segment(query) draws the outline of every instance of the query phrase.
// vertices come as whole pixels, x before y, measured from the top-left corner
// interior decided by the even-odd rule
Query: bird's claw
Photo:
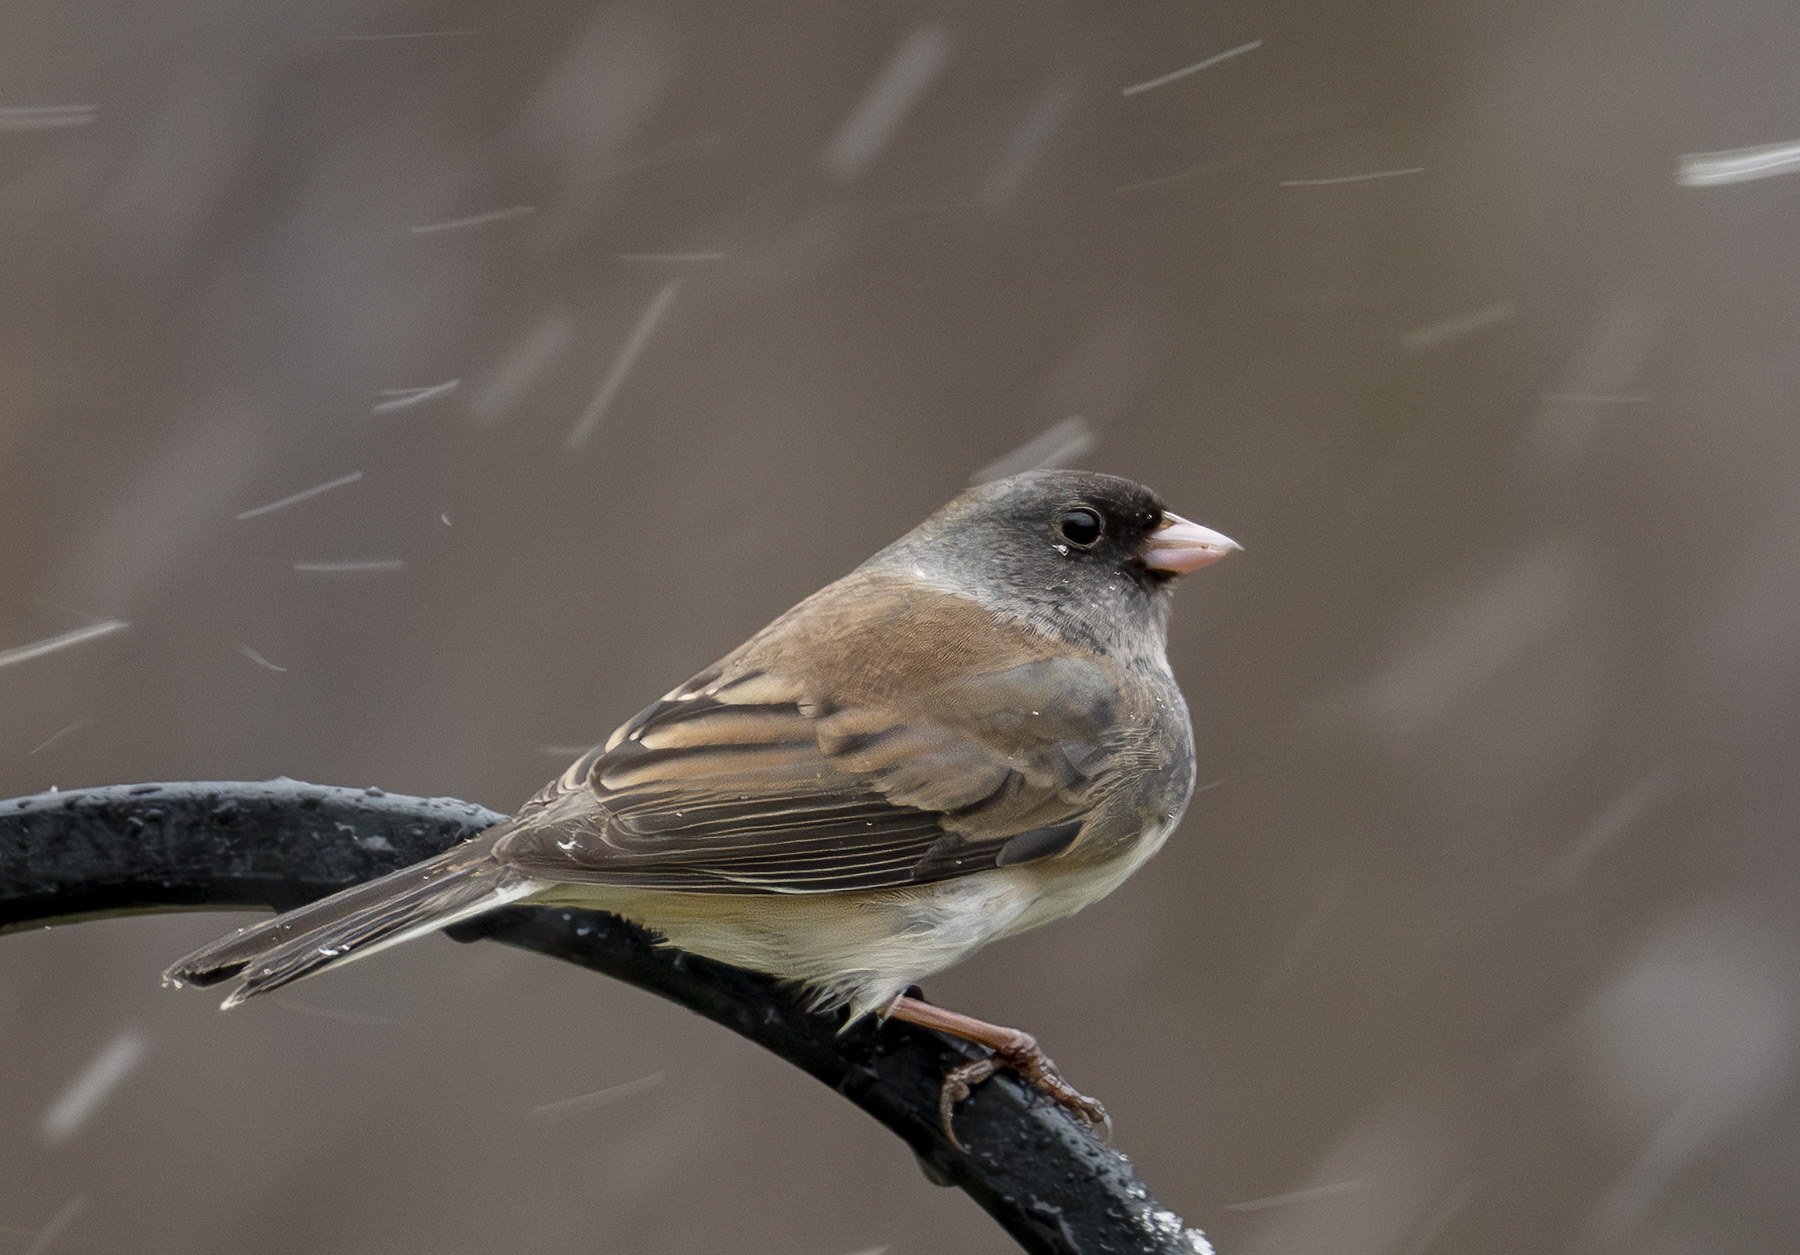
[[[1101,1102],[1078,1092],[1063,1079],[1054,1064],[1041,1050],[1029,1034],[1020,1033],[1016,1041],[988,1056],[959,1065],[946,1074],[940,1091],[939,1104],[942,1125],[948,1138],[959,1150],[963,1148],[952,1127],[954,1105],[970,1096],[973,1087],[986,1080],[1003,1067],[1015,1071],[1032,1087],[1081,1121],[1093,1133],[1109,1141],[1113,1125]]]
[[[969,1097],[973,1086],[989,1078],[1001,1066],[994,1057],[990,1056],[958,1066],[946,1074],[940,1090],[939,1105],[942,1126],[950,1142],[959,1150],[965,1149],[953,1129],[953,1111],[955,1104]]]

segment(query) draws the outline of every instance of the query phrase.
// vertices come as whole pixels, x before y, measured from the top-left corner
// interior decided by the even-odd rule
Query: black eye
[[[1102,519],[1096,511],[1085,507],[1072,507],[1064,511],[1058,518],[1056,528],[1059,534],[1070,543],[1081,548],[1087,548],[1097,543],[1103,532]]]

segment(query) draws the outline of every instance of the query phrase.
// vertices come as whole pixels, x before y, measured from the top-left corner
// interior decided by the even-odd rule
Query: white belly
[[[690,894],[640,891],[601,885],[545,884],[528,900],[554,905],[590,907],[613,912],[649,928],[680,949],[805,985],[816,1010],[848,1005],[854,1018],[879,1009],[909,986],[951,966],[989,942],[1068,915],[1109,893],[1161,847],[1173,824],[1147,832],[1127,856],[1097,869],[1062,870],[1055,861],[995,869],[915,887],[858,894],[783,895]]]
[[[670,945],[717,960],[805,984],[815,1010],[848,1005],[855,1017],[874,1011],[911,985],[954,964],[1009,928],[1038,895],[1034,880],[1015,868],[989,871],[908,889],[859,894],[755,895],[648,893],[603,886],[565,884],[547,885],[529,899],[547,904],[598,908],[616,913],[660,934]]]

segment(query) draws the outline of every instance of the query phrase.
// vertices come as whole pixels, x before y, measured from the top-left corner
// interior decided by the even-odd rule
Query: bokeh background
[[[0,651],[87,634],[0,667],[0,795],[144,780],[297,778],[515,806],[591,740],[918,521],[996,460],[1061,460],[1140,478],[1247,549],[1180,588],[1172,661],[1195,711],[1205,790],[1160,858],[1107,902],[933,981],[933,999],[1036,1032],[1076,1084],[1103,1097],[1152,1191],[1231,1255],[1800,1250],[1795,812],[1800,721],[1800,180],[1792,153],[1734,167],[1691,155],[1800,140],[1792,83],[1800,10],[1778,3],[922,3],[107,3],[65,0],[0,7]],[[988,1252],[1010,1244],[965,1197],[927,1185],[901,1145],[839,1099],[721,1030],[637,991],[525,954],[431,939],[223,1017],[209,996],[158,989],[161,967],[238,919],[177,914],[0,938],[0,1248],[25,1252]]]

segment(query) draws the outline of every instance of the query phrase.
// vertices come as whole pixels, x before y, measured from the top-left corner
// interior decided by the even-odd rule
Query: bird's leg
[[[1078,1092],[1063,1079],[1052,1061],[1042,1052],[1033,1036],[1022,1031],[991,1024],[926,1003],[921,998],[900,994],[884,1009],[884,1016],[918,1024],[986,1047],[994,1052],[991,1056],[959,1065],[946,1074],[940,1094],[940,1112],[947,1137],[961,1148],[952,1127],[953,1104],[969,1096],[973,1085],[981,1083],[1003,1067],[1014,1070],[1033,1086],[1095,1131],[1110,1135],[1111,1123],[1101,1103]]]

